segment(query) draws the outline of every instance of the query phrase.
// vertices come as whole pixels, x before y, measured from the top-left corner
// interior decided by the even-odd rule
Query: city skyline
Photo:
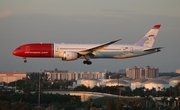
[[[166,0],[162,1],[145,1],[141,0],[137,1],[114,1],[102,0],[98,1],[92,0],[82,1],[84,0],[74,1],[59,0],[49,1],[48,0],[42,1],[37,1],[33,0],[31,1],[1,1],[0,8],[0,48],[1,52],[0,63],[0,71],[24,71],[28,72],[49,69],[57,68],[65,70],[78,71],[102,71],[107,68],[110,71],[117,71],[124,68],[132,67],[135,65],[142,67],[149,65],[149,66],[158,67],[160,72],[168,72],[175,71],[179,68],[180,62],[178,61],[180,52],[178,50],[180,47],[179,43],[180,39],[180,35],[179,31],[180,27],[180,16],[179,12],[180,8],[179,5],[180,1],[170,1]],[[99,44],[119,38],[123,39],[117,44],[134,44],[147,33],[150,28],[157,23],[162,24],[161,28],[154,44],[154,47],[166,47],[161,52],[145,56],[127,59],[105,59],[93,60],[92,58],[93,63],[91,66],[83,65],[81,60],[70,62],[65,62],[58,58],[50,59],[39,59],[35,58],[27,59],[28,60],[27,64],[24,64],[23,59],[12,55],[13,50],[20,45],[28,43],[39,42],[71,43],[95,43]]]

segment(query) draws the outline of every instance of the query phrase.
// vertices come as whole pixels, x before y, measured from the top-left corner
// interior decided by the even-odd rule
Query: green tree
[[[88,102],[88,110],[90,110],[91,106],[92,107],[94,101],[91,97]]]
[[[151,98],[148,96],[146,96],[145,99],[145,107],[146,109],[150,108]]]
[[[0,110],[7,110],[11,108],[11,105],[9,101],[0,101]]]
[[[107,103],[107,110],[115,110],[115,106],[116,108],[114,101],[113,100],[109,100]]]
[[[103,92],[103,91],[102,87],[95,86],[89,91],[96,92]]]
[[[132,91],[135,97],[136,96],[142,96],[140,97],[144,96],[144,87],[140,87],[142,88],[137,88]]]
[[[166,97],[162,97],[164,98],[161,98],[161,100],[163,104],[164,108],[165,107],[167,102],[167,98]]]
[[[81,86],[77,86],[74,90],[75,91],[89,91],[90,88],[85,86],[86,85],[79,85]]]

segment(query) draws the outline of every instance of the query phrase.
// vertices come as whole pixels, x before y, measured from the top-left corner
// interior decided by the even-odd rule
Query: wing
[[[144,50],[145,51],[161,51],[162,48],[165,48],[163,47],[159,47],[155,48],[152,48]]]
[[[94,54],[98,52],[99,52],[105,49],[110,45],[122,39],[118,39],[113,41],[112,41],[102,44],[98,46],[94,47],[84,50],[77,52],[83,55],[90,54],[96,55]]]

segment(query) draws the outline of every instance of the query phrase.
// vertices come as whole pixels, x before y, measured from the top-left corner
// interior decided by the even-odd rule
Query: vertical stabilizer
[[[134,45],[140,46],[149,47],[151,48],[153,46],[155,39],[156,35],[157,36],[159,29],[161,26],[162,25],[158,24],[156,25],[142,38]]]

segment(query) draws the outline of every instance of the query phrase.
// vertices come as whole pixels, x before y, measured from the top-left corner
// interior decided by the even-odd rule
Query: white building
[[[171,76],[160,76],[162,77],[158,77],[158,79],[163,79],[161,80],[169,81],[170,78],[171,80]]]
[[[92,88],[95,86],[99,86],[99,84],[100,80],[96,79],[78,79],[77,82],[77,84],[73,85],[74,87],[82,85],[86,85],[84,86]]]
[[[158,90],[162,90],[164,88],[169,88],[169,82],[166,81],[161,79],[155,78],[157,79],[150,79],[150,80],[145,82],[144,85],[144,86],[146,89],[150,89],[155,88],[158,92]]]
[[[131,85],[127,82],[123,80],[119,80],[118,82],[118,79],[113,79],[115,80],[112,80],[106,83],[106,86],[122,86],[127,87]]]
[[[137,80],[133,80],[131,83],[131,90],[135,90],[133,89],[144,87],[144,82],[148,81],[148,79],[135,79]]]
[[[106,87],[107,82],[111,81],[113,79],[99,79],[100,83],[99,81],[99,85],[104,87],[105,85]]]
[[[77,83],[73,83],[73,88],[74,88],[81,85],[85,85],[87,87],[93,88],[95,86],[103,86],[101,87],[108,86],[119,86],[117,85],[122,86],[128,87],[129,85],[130,87],[130,82],[125,80],[120,79],[118,82],[118,79],[90,79],[86,78],[84,79],[79,79],[78,78]]]
[[[91,79],[86,78],[82,78],[77,80],[78,81],[73,83],[73,88],[74,88],[81,85],[85,85],[87,87],[93,88],[95,86],[103,86],[101,87],[108,86],[118,86],[116,85],[128,87],[128,85],[131,89],[132,90],[137,89],[135,88],[145,87],[146,89],[150,89],[155,88],[158,92],[158,90],[162,90],[164,88],[169,88],[171,86],[173,87],[179,83],[180,83],[180,76],[178,77],[170,78],[172,77],[166,76],[162,76],[162,77],[151,79],[139,79],[133,80],[130,78],[123,78],[119,79],[119,82],[118,79],[95,79],[89,78]]]
[[[169,80],[169,86],[175,87],[179,82],[180,84],[180,76],[176,77],[174,77],[170,79]]]

